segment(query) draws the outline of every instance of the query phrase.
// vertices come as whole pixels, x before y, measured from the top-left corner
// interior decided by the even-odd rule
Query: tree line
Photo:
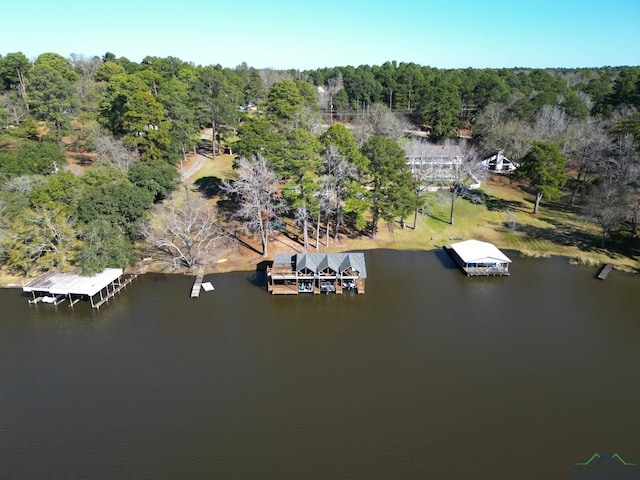
[[[207,252],[220,247],[217,239],[233,237],[232,228],[255,233],[261,238],[263,255],[268,255],[268,240],[286,217],[298,227],[306,250],[312,233],[327,244],[343,232],[375,236],[381,220],[391,229],[413,214],[415,224],[434,179],[406,165],[407,149],[420,149],[421,141],[406,139],[407,131],[423,130],[432,142],[459,142],[460,135],[468,137],[460,146],[465,158],[450,174],[451,224],[456,197],[468,195],[468,183],[479,176],[477,156],[499,150],[521,165],[517,178],[535,191],[536,204],[568,192],[567,201],[582,207],[602,227],[603,243],[609,233],[628,220],[635,235],[640,209],[638,154],[640,135],[640,67],[608,67],[588,69],[482,69],[444,70],[407,63],[387,62],[380,66],[337,67],[306,71],[258,70],[243,64],[233,68],[194,65],[174,57],[146,57],[139,63],[107,53],[101,57],[41,55],[32,62],[19,52],[0,57],[0,256],[3,265],[15,272],[28,275],[45,269],[77,267],[89,274],[108,266],[128,266],[140,244],[152,245],[170,254],[175,266],[202,263]],[[162,204],[180,184],[178,165],[195,148],[205,148],[213,158],[225,148],[237,155],[237,178],[221,185],[234,207],[224,219],[203,204],[191,201],[180,207],[169,203],[159,221],[149,222],[152,206]],[[71,155],[87,165],[78,176],[64,166]],[[212,130],[211,142],[204,146],[200,133],[204,127]]]

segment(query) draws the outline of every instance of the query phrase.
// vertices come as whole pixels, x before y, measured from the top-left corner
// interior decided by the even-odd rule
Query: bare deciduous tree
[[[334,239],[338,238],[339,232],[343,217],[342,205],[349,188],[349,183],[356,177],[356,168],[345,158],[340,153],[339,149],[332,144],[327,150],[323,159],[323,166],[325,174],[322,181],[321,198],[321,209],[324,210],[326,219],[327,239],[326,243],[328,247],[329,241],[330,219],[334,215]]]
[[[566,130],[568,123],[567,117],[564,110],[556,106],[548,105],[544,105],[537,115],[533,130],[534,140],[545,142],[554,141],[562,133]]]
[[[9,116],[9,120],[15,125],[26,119],[28,115],[28,104],[16,94],[13,92],[10,92],[0,95],[0,104],[5,110]]]
[[[268,92],[273,84],[281,82],[286,79],[293,81],[296,79],[290,73],[278,70],[267,68],[264,69],[260,69],[258,73],[266,90]]]
[[[424,192],[438,187],[433,183],[436,177],[436,173],[434,164],[429,162],[412,162],[411,167],[412,173],[416,181],[415,187],[416,205],[414,212],[414,217],[413,228],[417,230],[418,214],[422,204],[422,199]],[[414,139],[404,146],[408,158],[424,158],[427,154],[427,148],[428,142],[418,139]]]
[[[508,105],[503,103],[493,102],[487,105],[478,115],[475,122],[474,129],[484,138],[490,136],[491,132],[500,126],[505,124],[507,120]],[[488,147],[491,149],[498,149],[495,147]]]
[[[20,193],[28,197],[33,190],[46,184],[46,178],[42,176],[37,176],[26,175],[22,176],[14,177],[7,180],[2,183],[2,189],[8,192],[13,192]]]
[[[492,130],[487,130],[483,137],[482,143],[485,150],[489,151],[496,150],[494,151],[502,150],[507,157],[511,160],[517,162],[525,155],[530,147],[533,140],[533,133],[531,128],[527,123],[518,121],[508,121],[508,122],[496,125]]]
[[[231,182],[225,181],[221,188],[229,195],[237,196],[239,207],[235,216],[244,220],[246,229],[253,233],[259,233],[262,245],[263,257],[268,257],[268,241],[272,237],[275,223],[280,223],[280,214],[286,210],[280,187],[281,180],[269,166],[265,157],[260,156],[250,161],[243,157],[238,160],[238,178]]]
[[[615,157],[613,164],[618,181],[624,186],[628,197],[628,203],[631,209],[631,220],[632,230],[634,234],[638,228],[640,213],[640,157],[634,145],[634,139],[632,135],[628,134],[624,134],[618,138],[615,147]]]
[[[333,97],[336,93],[342,89],[344,85],[343,80],[342,74],[338,73],[335,77],[328,78],[319,90],[318,100],[320,107],[326,111],[333,112]]]
[[[352,126],[350,130],[354,137],[356,141],[358,148],[361,148],[365,143],[374,133],[374,129],[372,124],[362,119],[358,119]]]
[[[122,141],[101,133],[97,133],[94,139],[95,148],[101,160],[106,161],[121,169],[126,171],[138,159],[138,155]]]
[[[579,192],[584,190],[585,184],[592,180],[589,176],[594,173],[597,165],[603,162],[605,157],[610,149],[611,145],[602,125],[592,118],[590,118],[585,121],[578,124],[572,130],[572,137],[569,142],[571,146],[566,156],[570,159],[570,166],[577,170],[578,173],[573,190],[571,202],[573,205]]]
[[[450,224],[454,225],[454,210],[455,200],[459,197],[468,198],[472,200],[476,199],[476,196],[470,188],[474,185],[478,185],[487,178],[488,172],[486,168],[481,162],[477,154],[471,145],[467,142],[463,140],[459,144],[461,156],[460,161],[453,163],[450,174],[452,179],[451,193],[452,193],[450,216]]]
[[[322,117],[321,113],[307,106],[302,105],[293,115],[291,121],[293,128],[302,128],[316,135],[318,135],[322,129]]]
[[[404,137],[405,131],[410,129],[410,123],[402,117],[395,114],[386,106],[379,104],[374,104],[367,110],[366,121],[371,124],[372,128],[374,134],[378,134],[394,140],[398,141]]]
[[[231,243],[229,236],[223,228],[213,207],[200,197],[187,195],[183,203],[179,204],[171,202],[163,207],[153,224],[145,224],[141,229],[144,236],[151,246],[159,250],[172,269],[176,269],[183,266],[190,268],[200,265],[219,257],[228,251]]]
[[[302,229],[303,233],[303,246],[305,254],[308,250],[309,240],[308,230],[308,226],[310,214],[309,210],[306,205],[299,205],[295,210],[295,221],[298,226]]]
[[[443,145],[437,145],[421,140],[414,140],[407,145],[405,149],[414,177],[417,181],[416,191],[417,209],[421,207],[420,196],[426,190],[449,190],[451,194],[450,215],[450,224],[453,225],[454,219],[454,208],[456,199],[461,197],[473,200],[478,197],[472,191],[488,177],[488,170],[481,162],[473,147],[464,139],[459,144],[447,139]],[[418,209],[414,213],[414,225],[417,225],[417,217]]]
[[[589,213],[597,222],[601,228],[602,233],[601,242],[601,247],[605,246],[606,239],[611,229],[623,221],[626,215],[624,203],[624,192],[621,186],[613,176],[609,176],[600,179],[593,187],[589,199]]]

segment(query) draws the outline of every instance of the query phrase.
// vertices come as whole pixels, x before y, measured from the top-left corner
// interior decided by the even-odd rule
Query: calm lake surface
[[[367,294],[274,297],[258,286],[255,273],[208,275],[216,290],[190,300],[190,277],[150,275],[141,277],[98,312],[84,302],[75,306],[29,305],[19,290],[0,290],[0,479],[570,479],[572,464],[586,461],[595,453],[617,453],[628,462],[640,463],[640,278],[613,271],[605,282],[594,280],[595,269],[569,266],[565,258],[537,260],[514,256],[509,278],[467,278],[439,252],[367,252]]]

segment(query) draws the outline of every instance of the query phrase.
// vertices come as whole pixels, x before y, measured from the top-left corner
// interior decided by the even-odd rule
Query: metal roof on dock
[[[511,260],[501,251],[491,243],[471,239],[461,242],[452,244],[450,248],[454,250],[465,263],[485,263],[498,262],[511,263]]]
[[[95,295],[101,290],[119,278],[123,273],[123,269],[115,268],[108,268],[99,273],[91,276],[84,276],[76,274],[64,273],[48,272],[33,280],[23,286],[23,292],[46,292],[52,294],[63,294],[86,295],[91,296]]]
[[[367,278],[366,265],[363,252],[350,252],[348,253],[277,253],[274,258],[273,268],[288,267],[293,268],[298,272],[306,268],[314,273],[318,273],[328,268],[336,273],[341,274],[351,268],[359,273],[359,278]]]

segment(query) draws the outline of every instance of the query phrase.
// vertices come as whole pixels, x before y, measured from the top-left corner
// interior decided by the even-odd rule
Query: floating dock
[[[600,270],[596,276],[597,279],[604,280],[606,279],[608,275],[613,269],[613,264],[609,263],[608,263],[604,265],[603,265]]]

